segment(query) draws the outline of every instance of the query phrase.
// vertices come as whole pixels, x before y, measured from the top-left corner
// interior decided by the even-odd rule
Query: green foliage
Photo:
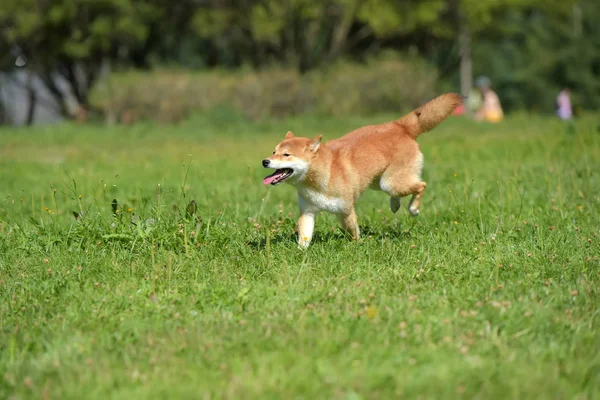
[[[432,27],[434,30],[438,28],[440,15],[447,7],[447,2],[443,0],[421,1],[402,1],[402,2],[391,0],[369,0],[362,3],[358,16],[363,21],[369,25],[377,36],[388,37],[393,35],[410,33],[417,29],[421,29],[427,27]]]
[[[33,62],[58,62],[61,58],[86,59],[97,53],[108,55],[115,41],[125,46],[130,46],[144,39],[148,33],[144,22],[149,18],[157,16],[157,9],[147,2],[132,0],[128,1],[112,0],[97,2],[86,2],[67,0],[48,2],[16,1],[2,1],[0,8],[0,24],[2,37],[10,44],[18,45]]]
[[[60,76],[70,85],[69,90],[75,97],[80,106],[87,108],[89,91],[98,78],[104,61],[114,57],[116,51],[131,48],[148,36],[146,24],[149,19],[160,17],[159,9],[146,1],[136,0],[79,1],[65,0],[48,2],[20,1],[8,0],[0,3],[0,40],[4,45],[4,58],[13,59],[16,50],[27,62],[30,71],[39,75],[61,108],[61,113],[67,117],[75,117],[75,111],[69,108],[67,92],[56,82],[56,76]]]
[[[289,66],[294,66],[303,72],[316,67],[342,54],[351,39],[350,29],[355,20],[361,2],[357,0],[327,0],[323,1],[305,0],[295,0],[283,2],[272,0],[262,0],[224,5],[217,2],[211,6],[197,9],[191,25],[201,38],[213,40],[220,47],[234,47],[247,51],[244,55],[255,65],[264,65],[272,61],[282,62]]]
[[[321,74],[314,74],[316,98],[321,106],[317,108],[328,115],[350,115],[354,114],[365,115],[387,112],[400,114],[412,110],[435,96],[437,83],[437,73],[434,67],[418,58],[406,56],[402,57],[391,53],[367,60],[365,64],[339,63],[327,69]]]
[[[296,194],[290,186],[264,187],[260,161],[291,128],[297,135],[333,138],[362,125],[385,121],[397,116],[320,118],[301,118],[253,123],[230,114],[210,113],[175,127],[149,124],[112,128],[67,124],[23,130],[0,130],[0,369],[0,398],[105,399],[208,398],[242,399],[255,398],[479,398],[594,399],[600,395],[598,363],[599,318],[600,135],[594,130],[596,119],[578,120],[572,135],[558,119],[511,118],[490,127],[454,117],[419,139],[426,161],[424,178],[428,183],[419,218],[412,219],[404,207],[393,215],[382,192],[367,192],[358,205],[359,222],[365,237],[354,243],[342,234],[334,216],[319,215],[315,241],[306,253],[296,250],[294,228],[298,211]],[[201,222],[185,214],[192,199]]]
[[[429,1],[365,0],[255,0],[209,1],[126,0],[86,1],[62,0],[48,2],[5,0],[0,3],[0,70],[13,69],[16,54],[21,52],[29,63],[26,68],[38,74],[61,106],[63,115],[74,117],[63,89],[52,82],[52,76],[59,74],[66,80],[79,105],[89,109],[89,94],[108,59],[114,68],[186,67],[195,69],[209,67],[226,68],[251,66],[259,79],[281,69],[282,82],[257,85],[254,77],[241,81],[242,97],[253,99],[257,104],[239,100],[244,109],[261,109],[250,113],[254,117],[279,114],[273,108],[283,108],[282,116],[308,108],[313,109],[314,88],[309,77],[296,77],[293,69],[304,75],[318,69],[341,71],[340,60],[349,60],[368,64],[364,77],[354,75],[356,68],[344,69],[350,77],[330,76],[333,81],[363,81],[358,86],[376,86],[368,95],[375,97],[381,94],[382,108],[388,109],[395,99],[405,101],[402,105],[414,104],[414,99],[393,98],[393,71],[378,83],[370,59],[389,49],[414,52],[435,62],[442,80],[449,90],[457,90],[459,58],[466,67],[470,52],[474,73],[490,76],[507,109],[527,108],[550,112],[554,109],[554,97],[561,86],[567,85],[574,89],[574,101],[584,109],[596,109],[600,103],[598,47],[600,42],[599,9],[595,0],[573,0],[546,2],[541,0],[433,0]],[[258,100],[254,93],[268,93],[281,86],[290,91],[290,102],[283,99],[285,91]],[[373,104],[371,100],[356,99],[346,110],[355,110],[360,102]],[[469,68],[463,68],[463,81],[470,81]],[[362,110],[380,109],[375,106],[360,104]],[[420,77],[419,70],[402,75]],[[389,84],[388,94],[377,87]],[[227,96],[216,94],[216,102]],[[466,40],[469,32],[471,53]],[[316,87],[319,97],[324,92]],[[415,98],[423,97],[419,91]]]
[[[419,59],[394,55],[383,55],[362,64],[340,62],[325,68],[301,75],[296,69],[274,67],[256,71],[223,72],[219,71],[196,73],[170,71],[156,71],[149,73],[130,73],[114,76],[108,85],[99,86],[95,94],[93,104],[117,120],[128,123],[134,120],[153,120],[163,122],[175,122],[187,118],[193,113],[210,112],[218,107],[232,107],[247,118],[256,120],[307,113],[332,115],[365,114],[383,112],[400,113],[416,107],[435,96],[437,79],[436,69]]]
[[[335,63],[339,56],[364,61],[376,49],[388,47],[399,49],[416,48],[435,61],[450,90],[457,90],[459,49],[457,45],[460,29],[466,28],[472,35],[473,70],[476,74],[490,75],[507,110],[522,108],[550,112],[554,111],[554,99],[560,86],[567,84],[573,88],[575,102],[584,108],[594,109],[600,96],[596,51],[599,34],[596,23],[598,8],[593,0],[546,2],[539,0],[507,0],[415,1],[401,2],[390,0],[333,0],[322,2],[304,0],[281,2],[265,0],[231,4],[227,7],[205,7],[196,14],[196,30],[203,39],[217,44],[215,65],[240,65],[248,62],[259,68],[275,63],[299,68],[301,72]],[[572,37],[576,7],[582,10],[581,37]]]
[[[578,8],[538,11],[529,14],[513,13],[498,22],[510,32],[501,42],[493,36],[484,36],[474,47],[474,59],[477,60],[476,69],[477,73],[490,76],[507,108],[512,109],[524,108],[547,113],[554,113],[556,105],[555,101],[558,93],[564,86],[572,89],[574,105],[578,108],[592,110],[600,108],[600,54],[597,50],[600,46],[600,27],[596,22],[600,16],[600,10],[595,1],[580,1]]]

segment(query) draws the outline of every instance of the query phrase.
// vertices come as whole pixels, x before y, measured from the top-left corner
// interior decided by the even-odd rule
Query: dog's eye
[[[284,153],[283,155],[284,157],[288,157],[291,155],[287,153]]]
[[[274,150],[272,154],[275,154],[275,152]]]

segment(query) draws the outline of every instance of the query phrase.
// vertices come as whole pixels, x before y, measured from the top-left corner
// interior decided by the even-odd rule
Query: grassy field
[[[292,186],[264,187],[260,162],[290,128],[296,135],[335,137],[363,124],[385,121],[393,116],[336,119],[308,118],[252,123],[223,112],[193,119],[177,126],[139,125],[124,127],[61,125],[31,129],[1,129],[0,138],[0,399],[276,398],[373,399],[383,398],[584,399],[600,398],[600,134],[592,117],[578,121],[572,129],[552,119],[514,117],[495,127],[454,119],[419,138],[425,157],[424,179],[428,183],[419,218],[410,217],[404,199],[401,211],[392,215],[385,194],[368,191],[356,208],[364,238],[351,243],[338,228],[334,216],[319,215],[314,242],[306,253],[297,249],[294,231],[298,210]],[[197,215],[186,217],[185,208],[192,199],[197,203]]]

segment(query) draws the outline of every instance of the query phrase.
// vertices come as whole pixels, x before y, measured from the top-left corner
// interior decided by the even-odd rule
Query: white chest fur
[[[308,188],[298,188],[299,203],[301,210],[312,211],[312,212],[325,211],[337,214],[346,213],[348,210],[348,203],[341,198],[328,196],[318,191]]]

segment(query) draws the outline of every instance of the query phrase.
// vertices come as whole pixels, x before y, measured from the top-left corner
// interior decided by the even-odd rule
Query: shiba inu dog
[[[307,249],[312,239],[316,214],[325,211],[338,215],[344,229],[355,239],[359,239],[359,228],[354,206],[360,195],[368,188],[385,192],[390,196],[390,208],[394,213],[400,208],[400,197],[412,195],[407,208],[412,215],[418,215],[422,197],[427,185],[421,178],[424,159],[416,140],[419,135],[434,128],[449,116],[462,101],[462,97],[453,93],[446,93],[434,99],[396,121],[362,127],[334,140],[322,144],[322,134],[313,139],[294,136],[293,132],[287,132],[285,139],[276,146],[273,154],[262,161],[262,167],[275,169],[274,173],[264,178],[263,184],[278,185],[284,181],[296,187],[301,215],[298,222],[298,246]]]

